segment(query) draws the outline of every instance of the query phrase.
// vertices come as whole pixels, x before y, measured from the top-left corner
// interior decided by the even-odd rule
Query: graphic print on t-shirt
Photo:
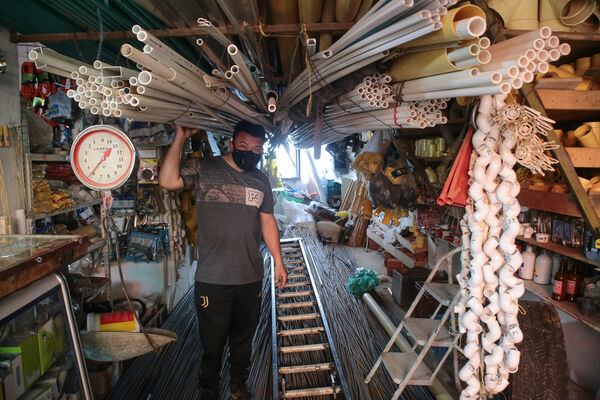
[[[263,200],[264,194],[264,193],[258,190],[247,187],[246,188],[246,205],[255,207],[260,208],[261,205]]]
[[[245,205],[260,208],[264,198],[264,192],[241,185],[233,184],[211,183],[199,182],[197,189],[197,202],[216,203],[232,203]]]

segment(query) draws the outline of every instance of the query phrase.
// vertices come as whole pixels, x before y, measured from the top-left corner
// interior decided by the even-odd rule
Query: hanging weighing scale
[[[106,125],[95,125],[85,129],[74,139],[70,153],[70,160],[73,171],[79,180],[90,189],[103,191],[103,203],[106,209],[110,209],[112,205],[111,190],[118,188],[126,182],[131,175],[135,167],[136,155],[135,147],[127,135],[117,128]]]

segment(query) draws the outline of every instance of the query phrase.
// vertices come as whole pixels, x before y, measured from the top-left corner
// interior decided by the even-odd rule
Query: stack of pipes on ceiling
[[[504,94],[534,80],[535,74],[547,72],[550,63],[570,53],[570,45],[562,43],[547,26],[493,45],[487,37],[480,37],[486,30],[485,15],[481,9],[473,5],[464,5],[447,11],[445,1],[431,1],[425,9],[423,1],[408,9],[414,12],[409,18],[404,10],[401,17],[387,15],[388,21],[373,30],[379,35],[383,27],[388,35],[384,41],[396,43],[397,39],[394,27],[403,26],[407,20],[431,11],[431,7],[438,6],[441,29],[403,43],[388,58],[394,59],[389,72],[393,82],[392,89],[394,103],[390,103],[388,109],[379,109],[359,95],[361,85],[325,106],[323,124],[318,126],[323,144],[339,140],[350,134],[362,131],[391,128],[423,128],[448,121],[430,113],[439,113],[446,101],[453,97],[477,96],[489,94]],[[348,73],[355,71],[362,58],[353,58],[354,65],[338,73],[329,63],[349,51],[342,45],[354,42],[353,46],[369,41],[371,36],[362,37],[358,43],[351,30],[327,51],[313,56],[314,71],[310,75],[314,82],[308,89],[307,70],[292,83],[282,97],[280,108],[296,104],[310,93]],[[298,127],[289,135],[298,147],[305,148],[315,144],[312,135],[317,125],[306,124]],[[426,116],[414,117],[414,110],[425,112]],[[376,9],[380,2],[370,10],[376,15],[381,14]],[[345,110],[347,115],[339,116],[340,110]],[[414,13],[416,6],[421,7],[419,12]],[[346,35],[350,36],[349,40],[343,41]],[[343,65],[335,68],[343,69]]]
[[[77,89],[68,91],[67,95],[76,101],[81,109],[89,109],[93,114],[127,118],[135,120],[161,123],[174,122],[186,127],[195,127],[221,134],[230,135],[237,121],[244,119],[271,128],[271,122],[266,118],[267,108],[274,111],[276,94],[263,90],[255,67],[246,63],[245,56],[223,35],[206,20],[199,20],[199,24],[224,47],[235,64],[227,71],[216,71],[222,78],[210,76],[167,46],[161,41],[136,24],[131,30],[144,45],[141,51],[128,44],[122,44],[121,54],[136,63],[141,72],[105,64],[97,59],[92,66],[44,48],[33,49],[29,55],[39,69],[77,80]],[[207,48],[198,43],[206,53]]]

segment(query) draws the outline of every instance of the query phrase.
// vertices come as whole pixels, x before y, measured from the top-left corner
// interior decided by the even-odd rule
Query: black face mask
[[[250,170],[255,167],[259,162],[262,154],[257,154],[249,150],[240,150],[235,148],[232,152],[232,156],[235,163],[238,167],[246,171]]]

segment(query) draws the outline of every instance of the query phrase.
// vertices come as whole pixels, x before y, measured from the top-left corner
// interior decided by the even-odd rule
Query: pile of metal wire
[[[384,347],[389,337],[359,298],[352,295],[345,288],[346,281],[353,272],[353,268],[334,258],[332,252],[322,245],[314,234],[305,230],[293,229],[290,233],[304,239],[310,263],[315,271],[315,283],[318,288],[347,383],[350,391],[348,398],[363,400],[378,400],[391,398],[395,386],[386,371],[380,370],[369,385],[364,384],[364,377]],[[175,395],[182,399],[194,399],[198,397],[197,380],[202,350],[195,315],[193,288],[182,300],[168,318],[163,327],[177,333],[179,340],[164,348],[160,354],[150,353],[136,359],[117,383],[106,399],[111,400],[133,399],[148,400],[170,400]],[[265,279],[263,283],[263,298],[260,321],[253,342],[252,364],[248,383],[255,394],[255,400],[272,399],[271,293],[270,288],[270,259],[265,257]],[[424,387],[409,387],[400,398],[408,400],[418,400],[433,399]],[[226,348],[222,370],[221,400],[228,399],[229,366]],[[302,379],[310,379],[309,374],[296,374],[294,387],[308,387]],[[299,360],[290,360],[290,364],[300,364]],[[342,251],[344,257],[350,257]]]

